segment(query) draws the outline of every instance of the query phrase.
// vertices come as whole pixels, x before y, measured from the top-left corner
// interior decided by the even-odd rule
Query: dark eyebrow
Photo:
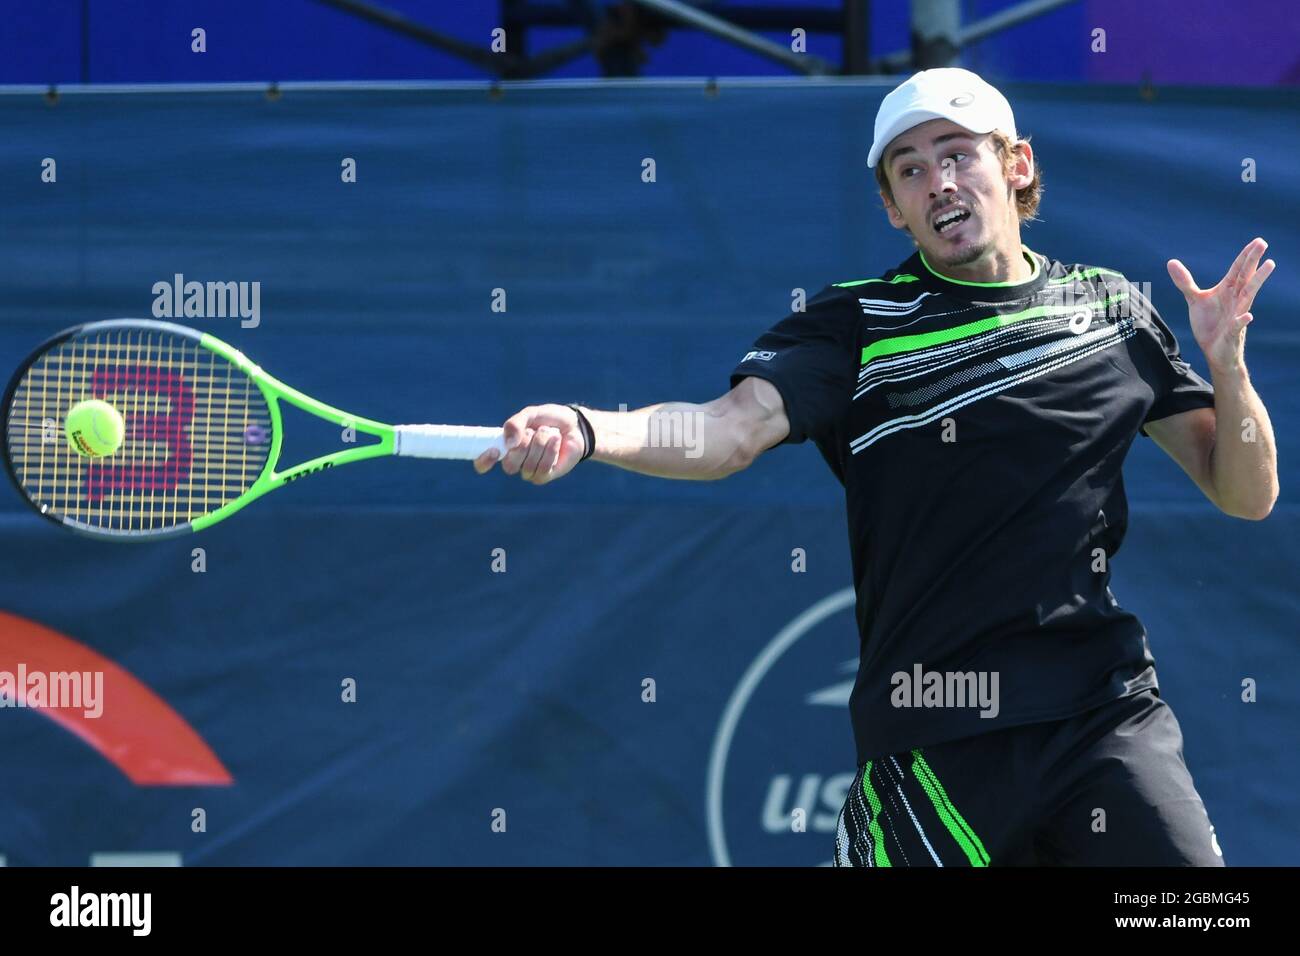
[[[938,136],[932,141],[932,145],[936,146],[953,139],[971,139],[971,134],[964,132],[954,132]],[[912,146],[900,146],[892,150],[887,160],[886,165],[892,167],[894,162],[898,157],[907,153],[918,151]]]

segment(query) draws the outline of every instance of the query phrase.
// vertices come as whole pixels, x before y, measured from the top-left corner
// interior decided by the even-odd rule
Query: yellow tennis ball
[[[94,399],[79,402],[73,405],[65,418],[65,431],[70,445],[75,452],[85,457],[93,458],[109,456],[115,453],[121,445],[124,437],[124,422],[120,413],[110,404],[102,400]]]

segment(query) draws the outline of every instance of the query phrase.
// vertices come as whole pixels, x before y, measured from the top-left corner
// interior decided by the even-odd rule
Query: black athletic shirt
[[[1215,403],[1211,386],[1182,360],[1176,338],[1139,287],[1116,271],[1049,260],[1024,248],[1035,272],[1027,282],[980,284],[945,279],[931,270],[919,251],[883,277],[828,286],[757,339],[731,375],[732,387],[749,375],[769,380],[783,396],[792,444],[811,438],[845,489],[860,639],[860,664],[850,707],[859,761],[1021,724],[1066,717],[1158,684],[1143,625],[1110,592],[1110,563],[1125,535],[1128,511],[1120,468],[1131,443],[1147,422]],[[985,675],[987,692],[997,674],[998,714],[968,698],[968,706],[940,706],[899,706],[899,673],[926,678],[927,673]]]

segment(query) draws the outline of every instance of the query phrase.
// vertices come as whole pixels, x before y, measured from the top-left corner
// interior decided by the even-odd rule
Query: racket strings
[[[271,413],[261,392],[243,371],[192,339],[160,331],[126,327],[104,330],[60,342],[36,359],[20,379],[10,404],[6,433],[10,463],[23,489],[42,510],[101,531],[131,533],[168,530],[222,507],[245,493],[261,474],[270,451],[272,431]],[[124,418],[125,436],[116,453],[103,459],[88,459],[74,452],[62,432],[66,415],[73,404],[95,397],[113,405]]]

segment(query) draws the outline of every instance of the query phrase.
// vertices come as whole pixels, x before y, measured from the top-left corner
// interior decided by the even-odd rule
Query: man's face
[[[882,156],[894,200],[892,204],[882,195],[892,226],[908,229],[935,268],[968,265],[994,250],[1019,249],[1019,221],[1015,206],[1015,189],[1027,186],[1032,178],[1032,155],[1026,143],[1008,176],[990,134],[975,134],[947,119],[936,119],[920,124],[891,141]],[[946,221],[955,211],[957,217],[950,223]]]

